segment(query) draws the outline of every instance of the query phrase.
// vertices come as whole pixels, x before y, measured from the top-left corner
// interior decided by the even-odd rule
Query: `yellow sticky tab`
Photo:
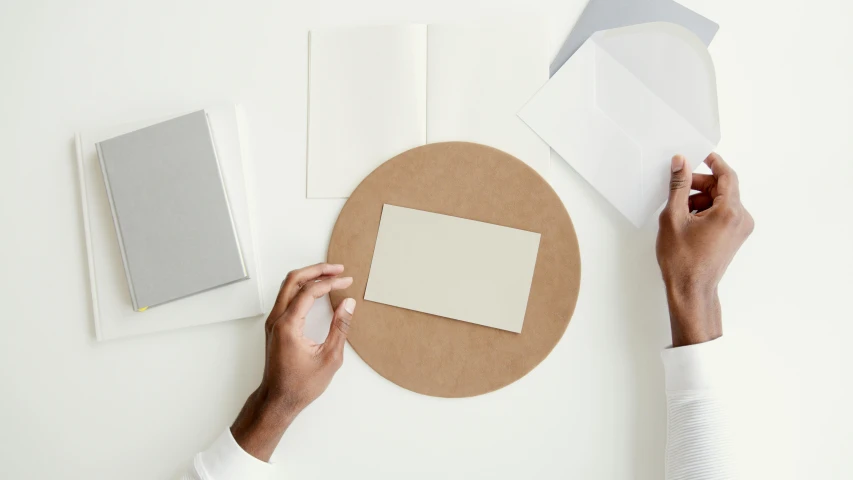
[[[143,307],[139,309],[138,312],[143,312],[149,308],[147,307]]]

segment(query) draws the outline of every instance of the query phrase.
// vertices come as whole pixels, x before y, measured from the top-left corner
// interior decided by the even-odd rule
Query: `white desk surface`
[[[228,426],[260,378],[263,353],[262,320],[247,320],[98,344],[94,341],[72,134],[78,130],[143,118],[227,98],[244,102],[249,122],[264,282],[270,299],[288,269],[323,260],[330,231],[343,200],[305,200],[307,28],[322,25],[444,21],[521,12],[547,14],[556,50],[584,5],[581,0],[499,1],[447,0],[281,1],[3,1],[0,5],[0,140],[3,149],[0,182],[0,469],[7,478],[169,478]],[[848,478],[853,476],[853,393],[850,361],[853,219],[850,212],[853,177],[853,43],[851,2],[823,0],[809,2],[684,0],[686,4],[722,25],[710,49],[716,64],[723,137],[719,150],[740,173],[743,201],[756,218],[757,229],[732,264],[720,289],[726,335],[742,352],[737,399],[747,478]],[[398,388],[376,374],[348,348],[344,366],[327,392],[292,424],[274,458],[288,479],[505,478],[661,479],[666,425],[660,350],[668,341],[667,312],[654,254],[655,224],[636,230],[561,161],[553,158],[551,180],[576,223],[583,260],[583,281],[577,310],[565,337],[546,361],[519,382],[489,395],[463,400],[432,399]],[[325,304],[312,315],[318,325],[329,312]]]

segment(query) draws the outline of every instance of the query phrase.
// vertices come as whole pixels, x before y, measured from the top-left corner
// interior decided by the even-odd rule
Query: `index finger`
[[[277,318],[284,312],[299,290],[306,284],[322,277],[338,275],[344,271],[344,266],[337,264],[320,263],[289,272],[282,284],[274,306],[270,314],[270,318]]]
[[[729,195],[739,197],[739,184],[737,174],[722,158],[718,153],[711,153],[704,161],[710,168],[714,177],[716,178],[716,189],[719,195]]]
[[[288,307],[283,316],[286,322],[295,322],[300,324],[308,313],[316,300],[333,291],[348,288],[353,282],[353,277],[338,277],[336,278],[329,278],[311,283],[303,286]]]

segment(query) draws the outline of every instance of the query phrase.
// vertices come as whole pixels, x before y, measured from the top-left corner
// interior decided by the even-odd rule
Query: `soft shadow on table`
[[[636,391],[633,417],[634,425],[626,426],[630,429],[634,453],[633,470],[637,478],[663,478],[663,469],[666,427],[664,375],[659,352],[669,343],[669,320],[663,285],[655,254],[655,243],[657,231],[657,216],[640,229],[630,228],[622,239],[618,260],[624,274],[620,277],[619,293],[623,295],[620,300],[626,314],[622,316],[627,340],[625,347],[633,369],[633,387]]]

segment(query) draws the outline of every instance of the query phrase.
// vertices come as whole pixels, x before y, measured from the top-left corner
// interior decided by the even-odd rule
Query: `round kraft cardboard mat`
[[[438,397],[467,397],[494,391],[517,380],[529,372],[547,356],[565,332],[575,307],[580,285],[580,257],[577,239],[571,219],[558,196],[543,178],[520,160],[497,149],[473,143],[449,142],[421,146],[403,153],[384,163],[363,180],[345,204],[334,227],[328,252],[328,262],[345,264],[345,274],[355,279],[348,289],[330,294],[333,308],[346,297],[356,298],[358,302],[349,336],[349,342],[362,359],[383,377],[411,391]],[[384,203],[475,220],[540,233],[540,244],[522,330],[519,334],[363,300]],[[466,275],[477,281],[476,272],[448,272],[448,275]]]

